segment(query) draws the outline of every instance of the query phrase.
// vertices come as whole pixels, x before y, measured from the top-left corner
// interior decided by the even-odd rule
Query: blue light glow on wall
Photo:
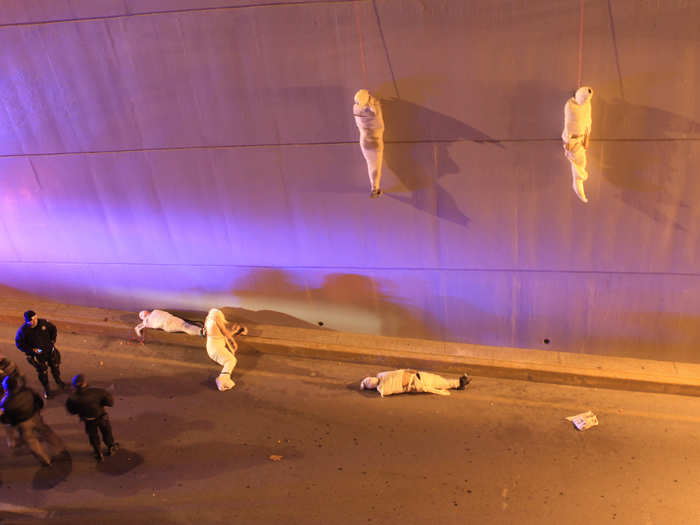
[[[596,89],[587,207],[575,200],[560,142],[563,105],[576,78],[569,54],[578,41],[555,28],[578,24],[575,9],[569,15],[538,1],[518,12],[494,11],[487,2],[472,10],[465,2],[444,2],[427,14],[400,0],[380,1],[377,16],[369,3],[332,2],[209,10],[184,0],[180,11],[143,15],[104,13],[105,18],[12,26],[0,16],[0,155],[0,284],[66,302],[137,310],[152,307],[204,310],[219,305],[270,313],[271,319],[364,333],[536,348],[548,337],[550,349],[694,361],[699,339],[700,177],[700,129],[695,84],[658,79],[689,78],[698,58],[687,44],[696,32],[691,11],[660,19],[648,5],[618,26],[616,54],[607,39],[592,40],[584,71]],[[353,92],[367,86],[384,102],[386,126],[385,196],[372,200],[351,110]],[[591,15],[593,26],[608,27],[607,9]],[[362,62],[355,9],[358,5],[364,55]],[[668,56],[689,56],[671,64]]]

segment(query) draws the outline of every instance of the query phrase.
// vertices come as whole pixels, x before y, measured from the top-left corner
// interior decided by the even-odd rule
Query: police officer
[[[63,442],[43,420],[40,411],[43,407],[43,400],[32,390],[21,383],[16,377],[9,376],[4,379],[2,384],[6,393],[0,402],[2,413],[0,420],[3,424],[10,425],[19,430],[20,437],[43,466],[51,466],[51,457],[41,443],[39,439],[44,439],[63,454],[68,454]]]
[[[4,356],[0,356],[0,385],[2,382],[7,377],[13,377],[17,382],[20,388],[25,385],[25,379],[21,374],[18,367],[15,363]],[[13,448],[17,446],[17,440],[14,427],[8,424],[9,425],[5,425],[6,431],[6,440],[9,448]],[[5,393],[4,388],[0,386],[0,391],[3,395]]]
[[[59,367],[61,359],[60,352],[54,346],[57,335],[56,327],[46,319],[39,319],[34,311],[30,310],[24,313],[25,322],[18,330],[15,341],[18,349],[26,354],[27,361],[36,369],[39,380],[43,386],[44,392],[44,398],[48,399],[51,395],[49,387],[48,368],[50,368],[55,381],[58,386],[65,389],[67,385],[61,380]]]
[[[107,448],[106,455],[110,456],[119,448],[119,444],[114,441],[111,425],[105,406],[113,407],[113,397],[104,389],[93,387],[88,388],[87,383],[83,374],[78,374],[72,380],[74,392],[67,400],[66,407],[69,413],[78,415],[83,422],[94,452],[95,459],[100,462],[104,459],[98,429],[101,434]]]
[[[22,377],[18,367],[15,363],[4,356],[0,356],[0,383],[6,377],[11,376],[19,378]]]

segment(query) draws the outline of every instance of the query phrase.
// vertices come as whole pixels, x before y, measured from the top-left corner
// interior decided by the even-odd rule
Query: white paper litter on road
[[[566,417],[566,420],[571,421],[578,431],[582,431],[597,425],[599,424],[597,417],[591,410],[572,416]]]

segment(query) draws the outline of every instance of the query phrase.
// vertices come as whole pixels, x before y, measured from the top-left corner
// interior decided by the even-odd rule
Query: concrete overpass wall
[[[582,82],[596,89],[587,205],[576,199],[560,143],[564,103],[578,84],[580,2],[573,0],[362,0],[354,1],[116,0],[0,0],[0,284],[76,303],[138,309],[151,306],[198,309],[221,305],[268,311],[272,320],[293,317],[337,330],[601,354],[700,362],[700,101],[700,1],[585,0],[583,15]],[[385,196],[372,200],[351,111],[353,92],[367,86],[382,99],[386,124]]]

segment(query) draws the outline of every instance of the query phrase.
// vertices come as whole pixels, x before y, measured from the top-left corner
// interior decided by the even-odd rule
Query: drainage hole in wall
[[[549,338],[545,338],[543,341],[544,344],[548,344],[550,343],[550,339]]]
[[[323,321],[319,321],[318,324],[320,326],[324,326],[324,322]]]

